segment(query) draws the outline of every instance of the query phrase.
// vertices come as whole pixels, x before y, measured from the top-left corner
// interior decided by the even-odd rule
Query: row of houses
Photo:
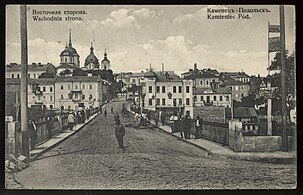
[[[76,110],[88,108],[92,108],[99,107],[103,102],[107,101],[109,96],[108,85],[107,81],[100,78],[100,76],[71,76],[67,77],[44,78],[30,79],[28,81],[28,107],[36,106],[40,106],[45,109],[66,110]],[[18,102],[20,102],[20,84],[21,79],[17,78],[6,78],[6,95],[7,99],[6,104],[7,106],[12,105],[18,105]]]
[[[137,101],[141,109],[152,110],[164,110],[170,113],[174,111],[184,114],[188,113],[192,117],[194,117],[196,112],[206,106],[211,107],[221,107],[226,110],[230,110],[233,105],[233,100],[239,101],[250,94],[250,79],[252,78],[243,72],[224,72],[220,73],[216,70],[210,69],[205,69],[199,70],[196,63],[193,69],[189,69],[189,71],[181,74],[181,77],[176,74],[172,71],[156,71],[150,70],[146,72],[130,73],[121,73],[116,76],[117,81],[122,81],[125,85],[125,89],[130,88],[133,86],[139,86],[139,90],[135,93]],[[251,111],[250,113],[254,113],[254,117],[256,117],[256,112]],[[230,111],[226,113],[231,113]]]

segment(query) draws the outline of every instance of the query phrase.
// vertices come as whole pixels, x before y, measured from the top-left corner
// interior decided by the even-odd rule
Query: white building
[[[46,72],[49,73],[53,74],[55,77],[56,73],[56,69],[54,65],[50,63],[45,64],[37,63],[33,63],[28,65],[28,78],[32,78],[34,79],[38,78],[41,74]],[[21,64],[11,63],[7,65],[6,66],[6,71],[5,69],[6,74],[6,78],[21,78]]]
[[[99,107],[106,98],[108,94],[108,89],[104,85],[106,81],[102,80],[99,76],[72,76],[68,77],[57,77],[55,84],[55,107],[64,110],[77,110],[81,108],[92,108]]]
[[[164,72],[157,74],[152,71],[150,71],[145,74],[146,81],[143,85],[143,89],[142,94],[144,98],[141,105],[144,109],[151,110],[160,110],[165,111],[170,114],[176,111],[184,115],[188,112],[191,117],[193,117],[193,86],[191,80],[184,80],[175,74],[171,74]]]
[[[45,109],[54,109],[55,107],[55,78],[40,78],[38,79],[29,79],[28,84],[28,106],[30,107],[34,105],[40,105]]]

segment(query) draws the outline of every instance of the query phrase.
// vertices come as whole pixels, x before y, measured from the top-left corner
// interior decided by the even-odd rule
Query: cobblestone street
[[[122,101],[110,103],[107,109],[108,115],[106,119],[103,114],[98,116],[78,132],[31,163],[29,167],[15,174],[15,180],[25,189],[138,189],[243,189],[250,188],[261,189],[268,188],[275,189],[296,187],[296,170],[295,165],[282,165],[230,160],[210,157],[201,149],[176,138],[155,128],[134,128],[126,127],[126,134],[124,138],[124,144],[129,147],[123,151],[118,149],[118,145],[114,133],[114,125],[113,116],[110,112],[110,108],[114,106],[114,112],[119,112],[123,124],[132,123],[132,117],[121,117]]]

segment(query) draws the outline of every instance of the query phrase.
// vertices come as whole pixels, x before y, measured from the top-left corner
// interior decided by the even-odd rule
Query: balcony
[[[71,90],[71,93],[82,93],[82,90],[80,89],[75,89]]]
[[[33,94],[38,95],[43,95],[43,92],[42,91],[38,91],[38,90]]]
[[[204,101],[202,102],[204,102],[204,106],[213,106],[213,101],[208,102]]]

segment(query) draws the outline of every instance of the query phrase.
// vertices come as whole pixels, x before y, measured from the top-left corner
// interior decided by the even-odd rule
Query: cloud
[[[116,11],[112,11],[108,18],[100,22],[102,25],[112,27],[129,27],[133,26],[139,28],[140,28],[140,26],[137,22],[136,18],[132,15],[130,14],[130,10],[124,9],[120,9]]]
[[[141,8],[143,9],[133,11],[132,15],[136,16],[134,17],[149,18],[147,17],[155,18],[159,16],[158,12],[157,14],[156,11],[147,9],[148,8]]]
[[[236,50],[224,51],[216,50],[211,46],[203,44],[193,44],[191,40],[187,40],[184,36],[168,36],[167,38],[160,40],[151,40],[145,43],[134,46],[127,49],[127,52],[114,52],[110,55],[112,60],[114,70],[118,71],[137,70],[135,71],[143,70],[148,67],[150,62],[155,70],[160,70],[162,62],[163,64],[164,62],[166,70],[173,70],[177,72],[182,72],[186,71],[190,68],[192,68],[194,63],[198,63],[198,68],[202,69],[205,68],[214,68],[220,71],[241,71],[242,69],[249,74],[256,74],[260,73],[265,75],[267,63],[266,52],[248,52],[244,50]]]

